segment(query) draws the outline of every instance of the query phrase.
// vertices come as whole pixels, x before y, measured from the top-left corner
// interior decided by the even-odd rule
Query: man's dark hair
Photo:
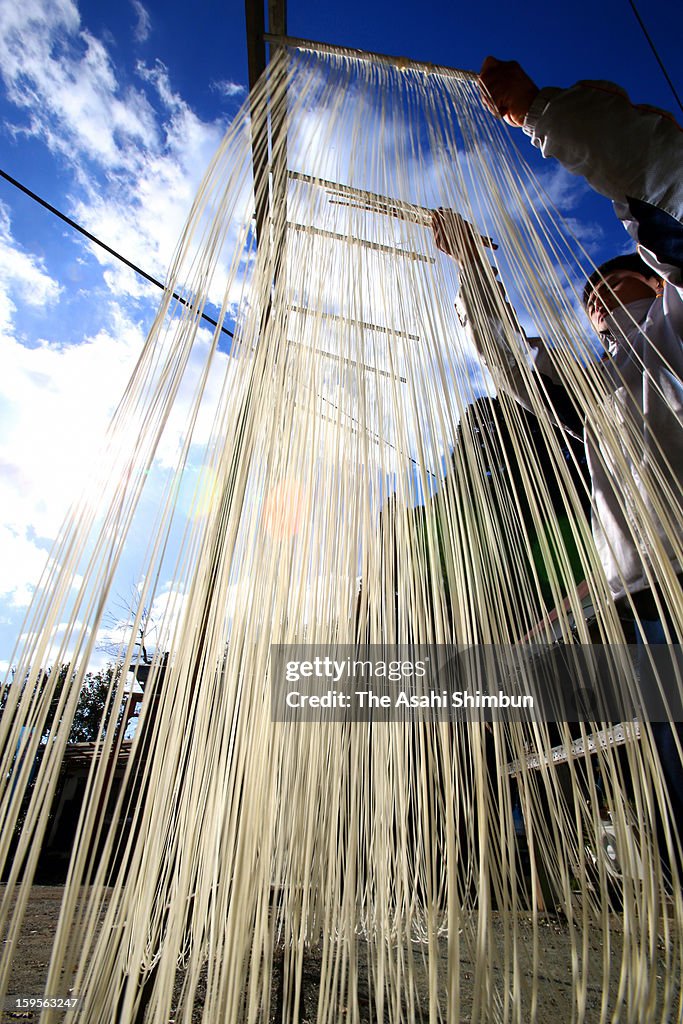
[[[642,260],[637,252],[617,256],[600,265],[588,278],[584,287],[582,298],[584,308],[586,308],[593,289],[608,274],[616,270],[629,270],[639,273],[648,278],[659,276],[655,270]]]

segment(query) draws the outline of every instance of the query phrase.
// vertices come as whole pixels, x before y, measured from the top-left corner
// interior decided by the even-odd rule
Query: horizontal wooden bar
[[[464,80],[474,80],[479,78],[478,73],[470,70],[458,69],[415,60],[406,57],[394,56],[321,42],[271,34],[265,34],[263,38],[270,45],[282,46],[312,52],[326,53],[349,57],[360,60],[392,66],[402,70],[413,70],[427,74]]]
[[[401,200],[364,190],[342,183],[320,178],[297,171],[288,171],[290,178],[312,184],[339,195],[346,199],[355,198],[380,205],[387,205],[408,213],[424,218],[425,223],[431,223],[431,209]]]
[[[342,199],[330,199],[330,204],[347,206],[431,227],[433,213],[432,209],[398,199],[359,189],[348,185],[314,177],[301,172],[289,171],[289,178],[316,185],[335,195],[339,195]],[[487,236],[479,235],[482,245],[495,250],[499,247]]]
[[[388,255],[399,256],[416,261],[434,264],[436,259],[420,253],[383,244],[341,233],[315,227],[311,225],[305,225],[294,222],[289,222],[288,227],[298,232],[341,241],[359,246]]]
[[[392,329],[392,328],[358,320],[338,314],[329,313],[295,305],[288,305],[287,309],[298,314],[314,316],[350,325],[359,327],[365,330],[370,330],[374,332],[387,334],[399,338],[404,338],[413,341],[420,341],[419,337],[408,333]]]
[[[298,342],[288,339],[288,345],[298,348],[302,348],[310,352],[328,359],[348,365],[359,367],[372,373],[400,381],[402,383],[407,383],[407,378],[392,373],[359,361],[320,349],[317,349],[304,343]],[[298,312],[300,311],[292,306],[287,308]]]

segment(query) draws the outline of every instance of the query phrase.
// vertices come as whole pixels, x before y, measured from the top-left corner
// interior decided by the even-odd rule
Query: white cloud
[[[28,538],[26,531],[20,528],[14,529],[0,523],[0,598],[8,602],[12,608],[26,607],[29,603],[35,586],[45,568],[49,554],[49,547],[43,546]]]
[[[81,27],[77,8],[68,0],[47,3],[40,0],[29,0],[19,5],[4,4],[0,12],[0,67],[10,101],[28,113],[28,123],[22,127],[23,131],[44,139],[50,147],[78,165],[85,159],[93,160],[111,172],[126,167],[132,172],[139,162],[136,151],[138,145],[146,146],[155,133],[155,121],[151,106],[141,91],[119,89],[114,69],[104,45]]]
[[[103,43],[82,27],[76,6],[69,0],[30,0],[22,5],[3,5],[0,9],[0,69],[10,100],[18,107],[24,120],[13,129],[42,139],[52,151],[67,160],[80,185],[70,210],[89,230],[155,276],[163,278],[203,173],[223,136],[223,121],[203,122],[173,89],[166,67],[160,62],[137,65],[138,86],[127,84]],[[92,246],[93,255],[108,268],[106,284],[119,295],[151,294],[150,290],[101,249]]]
[[[13,334],[13,299],[38,306],[59,301],[60,287],[45,271],[41,262],[23,253],[12,237],[6,211],[0,207],[0,366],[0,474],[4,498],[0,508],[0,597],[13,608],[25,607],[46,563],[51,545],[71,503],[80,493],[101,447],[106,429],[143,348],[146,332],[118,302],[103,306],[104,327],[78,344],[64,344],[55,338],[38,340],[29,347]],[[199,330],[177,399],[157,454],[158,466],[175,469],[188,423],[189,411],[208,353],[212,332]],[[207,442],[225,376],[235,364],[225,353],[216,353],[206,384],[205,400],[193,436],[198,449]],[[59,305],[53,323],[59,324]]]
[[[137,18],[137,22],[134,31],[134,38],[137,43],[145,43],[151,34],[151,19],[149,13],[139,0],[130,0]]]
[[[216,80],[211,83],[211,88],[225,98],[231,99],[243,96],[246,91],[244,86],[229,80]]]
[[[56,302],[60,293],[59,284],[47,273],[43,261],[24,252],[17,244],[11,235],[9,212],[4,204],[0,201],[0,332],[8,330],[16,308],[13,298],[34,307],[41,308]]]
[[[16,311],[15,300],[38,308],[57,303],[61,290],[59,284],[46,272],[43,261],[24,253],[12,237],[8,210],[0,202],[0,360],[3,370],[0,380],[0,477],[3,489],[3,501],[0,507],[0,596],[16,608],[26,606],[48,558],[51,542],[37,539],[45,535],[31,526],[41,520],[37,512],[45,502],[45,494],[35,491],[30,452],[30,438],[43,429],[44,435],[37,444],[33,454],[40,456],[46,441],[56,438],[44,400],[46,388],[51,387],[49,368],[40,360],[40,349],[29,349],[12,337],[13,317]]]
[[[75,217],[87,225],[92,232],[152,274],[163,279],[203,174],[222,138],[223,124],[202,122],[171,87],[167,70],[159,61],[152,66],[138,65],[138,74],[153,90],[163,109],[165,119],[158,126],[159,143],[139,151],[139,164],[134,175],[119,175],[105,192],[90,187],[75,204]],[[131,272],[101,249],[92,247],[93,255],[108,268],[105,280],[112,291],[133,296],[155,293],[153,287],[132,276]]]
[[[6,332],[0,335],[0,466],[4,500],[0,506],[0,595],[14,607],[26,606],[48,557],[49,549],[71,504],[79,496],[97,463],[111,417],[145,344],[142,325],[131,320],[119,305],[112,303],[107,311],[108,326],[75,346],[44,340],[29,348]],[[199,331],[179,391],[157,451],[156,464],[161,470],[176,469],[188,427],[191,407],[206,361],[211,332]],[[234,373],[235,361],[223,353],[216,353],[205,385],[204,398],[193,434],[194,452],[201,452],[209,439],[215,411],[228,374]]]
[[[167,68],[159,62],[137,66],[138,87],[127,86],[104,45],[83,29],[76,6],[69,0],[29,0],[20,7],[0,4],[0,72],[22,123],[14,129],[43,140],[55,154],[67,156],[76,177],[69,210],[95,234],[162,279],[200,181],[223,134],[223,122],[204,123],[173,89]],[[62,289],[41,260],[26,254],[12,237],[7,210],[0,205],[0,447],[3,502],[0,508],[0,596],[8,610],[27,605],[67,510],[91,472],[107,426],[142,349],[146,332],[126,303],[127,298],[160,294],[100,249],[92,249],[104,266],[104,282],[117,296],[116,302],[101,301],[102,289],[83,278],[83,300],[92,305],[97,295],[103,326],[76,344],[62,343],[59,325],[67,311],[58,305]],[[192,399],[201,375],[211,335],[204,329],[199,334],[156,460],[161,467],[176,467]],[[207,382],[208,395],[193,436],[197,451],[208,439],[220,389],[233,361],[218,352]],[[15,333],[14,320],[18,305],[43,306],[57,305],[49,337],[25,342]],[[70,317],[79,302],[73,288],[68,294]]]
[[[79,495],[112,413],[143,345],[143,334],[139,325],[129,321],[119,308],[110,307],[110,326],[79,344],[66,346],[44,340],[29,348],[7,333],[0,335],[0,363],[4,368],[0,380],[0,470],[3,482],[3,501],[0,507],[0,529],[3,533],[1,592],[16,605],[25,604],[47,558],[48,549],[71,502]]]

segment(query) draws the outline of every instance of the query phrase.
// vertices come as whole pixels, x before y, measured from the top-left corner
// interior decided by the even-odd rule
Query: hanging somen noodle
[[[680,1013],[681,905],[674,836],[667,827],[666,798],[646,722],[624,724],[622,747],[588,739],[608,727],[600,714],[574,732],[535,721],[362,720],[275,721],[271,712],[271,644],[495,645],[512,653],[552,605],[562,609],[555,629],[569,650],[592,639],[622,645],[621,627],[592,540],[577,449],[552,422],[505,295],[494,286],[470,290],[466,330],[456,310],[457,268],[433,246],[429,209],[451,207],[498,245],[492,258],[521,318],[534,322],[579,413],[590,415],[616,462],[640,440],[614,417],[577,303],[581,264],[504,132],[483,110],[472,81],[348,59],[280,52],[230,130],[202,184],[168,278],[168,292],[111,429],[97,478],[71,514],[38,590],[2,715],[2,853],[9,883],[3,894],[3,986],[7,984],[79,693],[126,543],[142,529],[148,537],[140,610],[164,589],[166,658],[154,660],[123,786],[111,790],[122,734],[108,728],[93,758],[45,990],[54,994],[68,978],[87,1021],[136,1020],[183,1020],[266,1021],[276,1000],[283,1020],[298,1020],[304,954],[315,948],[319,970],[318,1021],[360,1020],[359,971],[370,986],[370,1019],[535,1020],[542,963],[539,916],[541,882],[567,917],[573,1020],[672,1020]],[[197,347],[206,356],[191,396],[175,478],[168,486],[153,529],[141,523],[139,505],[158,446],[188,388]],[[623,478],[624,501],[663,593],[675,594],[675,574],[633,480]],[[201,309],[216,298],[237,325],[228,355],[218,328],[209,343],[199,338]],[[616,881],[598,856],[605,801],[622,861]],[[526,380],[536,421],[505,395],[511,371]],[[61,691],[42,671],[49,658],[77,666],[73,684]],[[203,467],[190,515],[177,500],[189,468]],[[556,765],[549,748],[578,742],[598,752]],[[596,623],[590,636],[573,583],[586,577]],[[596,685],[629,688],[629,667],[618,658]],[[516,807],[524,811],[529,871],[514,852]],[[221,373],[208,444],[196,440]],[[514,367],[501,360],[492,322],[505,330]],[[126,696],[126,672],[112,682],[111,707]],[[120,660],[130,665],[142,610]],[[191,308],[172,305],[172,290],[192,297]],[[531,914],[531,947],[523,937],[522,911]],[[45,726],[53,697],[60,703],[47,738]],[[460,982],[464,962],[473,976],[467,995]],[[252,189],[252,165],[269,167]],[[110,796],[116,804],[113,823],[102,813]],[[535,636],[549,643],[556,636],[542,626]],[[474,328],[489,370],[471,343]],[[669,542],[681,560],[674,521]]]

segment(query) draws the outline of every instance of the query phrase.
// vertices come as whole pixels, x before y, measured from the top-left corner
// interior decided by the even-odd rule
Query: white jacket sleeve
[[[629,197],[655,205],[676,219],[683,221],[683,131],[671,115],[651,107],[633,105],[623,90],[610,82],[581,82],[569,89],[542,89],[527,114],[524,130],[545,156],[555,157],[572,173],[584,176],[591,186],[618,204],[626,203]]]
[[[671,229],[683,231],[683,131],[671,115],[651,107],[633,105],[622,88],[608,82],[581,82],[568,89],[545,88],[539,92],[526,117],[524,130],[545,157],[554,157],[570,172],[584,177],[593,188],[613,201],[616,213],[637,242],[644,246],[643,257],[670,279],[680,280],[680,261],[675,261],[678,271],[671,275],[668,270]],[[673,220],[663,226],[650,218],[654,208]],[[681,240],[677,239],[674,247],[680,253]]]
[[[539,338],[528,338],[521,326],[495,270],[486,259],[475,260],[460,268],[460,289],[457,306],[461,321],[479,354],[492,376],[497,389],[503,391],[534,415],[543,415],[555,426],[578,438],[582,436],[582,427],[578,414],[558,376],[546,347]]]

